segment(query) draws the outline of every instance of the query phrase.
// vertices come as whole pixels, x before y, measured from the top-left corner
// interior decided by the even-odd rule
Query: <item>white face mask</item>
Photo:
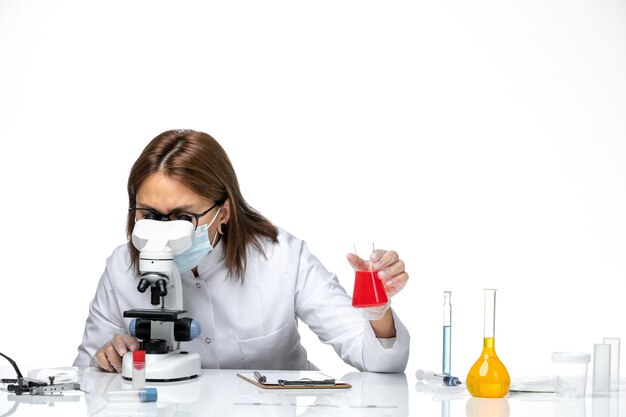
[[[175,255],[173,259],[181,273],[189,271],[199,265],[199,264],[213,249],[213,245],[217,239],[218,232],[216,231],[213,242],[209,241],[208,229],[216,219],[222,207],[220,207],[212,221],[208,224],[202,225],[197,227],[194,233],[192,245],[189,249],[177,255]]]

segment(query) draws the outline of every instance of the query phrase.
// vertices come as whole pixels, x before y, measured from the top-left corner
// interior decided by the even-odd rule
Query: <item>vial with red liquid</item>
[[[355,267],[355,278],[352,302],[353,307],[363,308],[379,306],[387,304],[388,298],[382,282],[378,276],[378,271],[372,265],[370,258],[374,248],[374,243],[354,244],[354,253],[361,259]]]
[[[141,389],[145,388],[146,380],[145,374],[146,358],[145,359],[146,353],[144,350],[137,350],[133,352],[133,364],[132,381],[133,389]]]

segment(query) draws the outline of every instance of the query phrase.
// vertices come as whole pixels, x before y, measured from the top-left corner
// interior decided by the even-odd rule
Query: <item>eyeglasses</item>
[[[181,220],[191,222],[195,228],[198,227],[198,223],[201,217],[202,217],[218,206],[222,204],[222,200],[215,203],[215,204],[205,211],[201,213],[194,213],[179,211],[174,211],[170,213],[164,214],[152,209],[146,208],[141,208],[130,206],[129,211],[130,215],[134,222],[144,219],[150,220],[167,221]]]

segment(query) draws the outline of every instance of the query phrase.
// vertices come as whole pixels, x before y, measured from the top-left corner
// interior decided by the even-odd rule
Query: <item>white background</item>
[[[109,253],[125,240],[126,182],[130,166],[150,139],[168,128],[188,128],[206,131],[220,141],[234,162],[246,200],[278,225],[306,240],[314,252],[351,292],[353,275],[344,257],[354,240],[365,238],[399,252],[411,276],[408,286],[392,302],[412,335],[409,371],[441,368],[442,290],[453,291],[453,372],[463,379],[482,348],[483,287],[498,288],[496,350],[512,375],[551,374],[550,353],[557,350],[591,351],[606,336],[626,338],[623,285],[626,269],[626,3],[620,0],[440,1],[160,1],[0,0],[0,141],[1,227],[0,350],[25,366],[46,367],[71,365],[81,339],[88,306]],[[340,375],[352,370],[305,328],[302,335],[311,360],[328,373]]]

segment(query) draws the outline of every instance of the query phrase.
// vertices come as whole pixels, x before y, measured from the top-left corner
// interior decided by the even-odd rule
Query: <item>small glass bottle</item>
[[[510,377],[506,368],[497,356],[495,349],[495,313],[496,289],[484,289],[484,345],[480,356],[470,369],[467,376],[466,381],[467,388],[471,395],[475,397],[496,398],[502,398],[508,393],[510,386]]]
[[[132,381],[133,389],[137,390],[145,388],[146,381],[145,372],[145,358],[146,352],[143,350],[137,350],[133,352],[133,358]]]

